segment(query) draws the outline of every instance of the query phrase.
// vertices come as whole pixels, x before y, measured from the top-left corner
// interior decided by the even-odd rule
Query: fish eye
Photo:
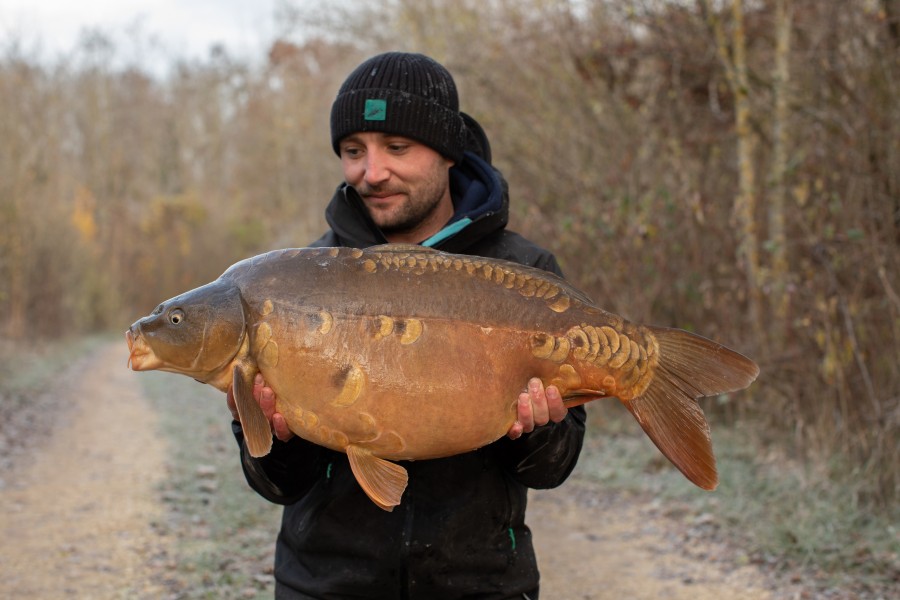
[[[180,325],[183,321],[185,316],[183,311],[180,309],[174,309],[169,313],[168,318],[169,322],[174,325]]]

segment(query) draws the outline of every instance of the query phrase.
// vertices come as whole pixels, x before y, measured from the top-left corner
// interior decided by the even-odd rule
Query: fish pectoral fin
[[[254,364],[241,364],[234,367],[233,376],[233,393],[247,448],[251,456],[256,457],[266,456],[270,451],[272,446],[272,434],[270,425],[258,402],[253,398],[253,383],[257,370]]]
[[[346,449],[352,471],[363,490],[372,501],[382,509],[391,512],[394,506],[400,505],[401,497],[407,486],[408,476],[406,469],[397,464],[375,456],[367,449],[351,444]]]

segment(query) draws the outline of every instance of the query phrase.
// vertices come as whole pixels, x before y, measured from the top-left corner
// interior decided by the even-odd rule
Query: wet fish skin
[[[162,303],[154,313],[136,322],[126,334],[134,370],[160,369],[188,375],[224,391],[233,388],[249,451],[256,457],[268,452],[272,443],[269,425],[252,396],[252,378],[260,371],[277,394],[278,408],[296,435],[348,454],[358,481],[376,504],[388,510],[399,502],[406,484],[406,471],[392,460],[436,458],[476,449],[505,435],[515,418],[515,400],[522,385],[533,375],[558,386],[568,407],[613,395],[625,404],[657,446],[691,481],[706,489],[715,488],[717,477],[707,424],[695,398],[746,388],[759,373],[753,361],[716,343],[684,331],[633,324],[596,306],[581,292],[551,273],[499,260],[443,253],[418,247],[389,245],[364,250],[339,248],[278,250],[234,264],[218,280]]]

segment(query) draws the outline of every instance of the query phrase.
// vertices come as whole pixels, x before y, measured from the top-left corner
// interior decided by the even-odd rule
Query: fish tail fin
[[[718,483],[715,458],[713,453],[708,424],[696,398],[739,390],[749,386],[759,374],[758,366],[746,357],[706,338],[682,330],[650,327],[659,347],[659,358],[651,383],[641,395],[623,402],[658,448],[688,479],[703,489],[714,490]]]

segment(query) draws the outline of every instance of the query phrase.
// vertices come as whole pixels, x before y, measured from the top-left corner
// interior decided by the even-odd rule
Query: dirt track
[[[165,598],[167,593],[157,584],[159,561],[170,541],[153,527],[163,517],[159,491],[167,449],[156,431],[156,415],[134,385],[134,379],[124,367],[122,350],[116,345],[105,346],[76,371],[81,375],[59,390],[67,418],[10,472],[1,473],[4,484],[0,489],[0,598]],[[697,543],[686,550],[672,535],[673,523],[642,504],[608,498],[597,501],[599,491],[584,483],[571,482],[558,491],[534,493],[528,519],[534,531],[543,578],[542,598],[567,600],[613,598],[694,600],[770,598],[760,574],[751,567],[733,568],[713,559],[720,550],[709,543]]]
[[[657,514],[656,508],[645,503],[605,497],[600,489],[584,482],[570,481],[562,489],[531,494],[528,521],[534,533],[542,577],[541,598],[575,600],[628,598],[634,600],[766,600],[772,598],[761,575],[753,566],[737,566],[717,559],[726,552],[724,546],[713,542],[696,540],[686,548],[680,529],[673,521]]]
[[[155,417],[136,390],[128,384],[129,374],[124,367],[120,348],[106,346],[78,371],[84,375],[60,391],[67,421],[58,424],[50,436],[10,474],[4,474],[5,487],[0,492],[0,537],[0,598],[162,598],[162,590],[153,586],[149,567],[153,553],[165,542],[151,529],[162,513],[156,489],[157,479],[162,476],[165,447],[155,432]]]

